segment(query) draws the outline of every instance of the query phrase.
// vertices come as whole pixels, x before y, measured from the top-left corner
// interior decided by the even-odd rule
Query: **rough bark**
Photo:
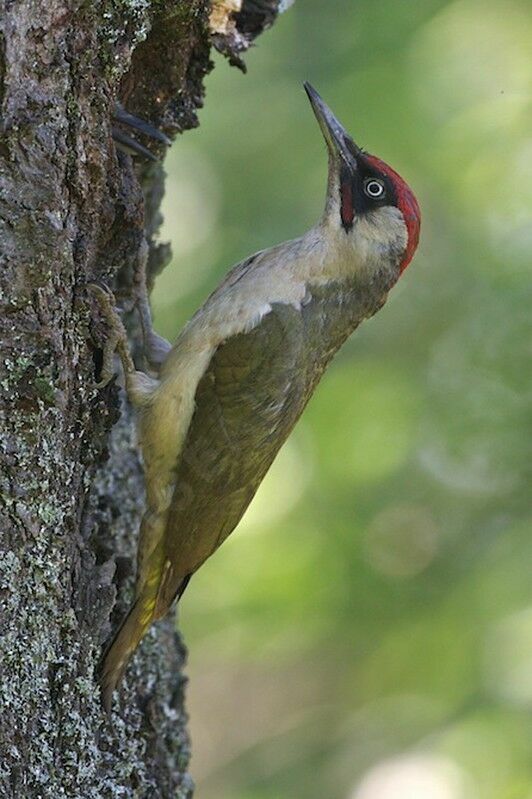
[[[162,165],[135,165],[130,157],[116,153],[110,135],[110,110],[118,97],[132,112],[158,123],[169,135],[194,127],[203,95],[203,78],[210,67],[209,0],[1,0],[0,5],[0,223],[1,227],[0,498],[0,797],[190,797],[193,790],[187,771],[189,752],[183,696],[185,650],[171,617],[151,631],[130,669],[111,723],[102,713],[95,673],[102,645],[131,598],[136,535],[143,502],[142,476],[129,412],[116,385],[95,389],[103,340],[84,286],[93,279],[101,280],[114,287],[125,302],[131,292],[132,272],[145,231],[151,246],[150,268],[155,273],[168,259],[168,247],[151,243],[158,226],[163,184]],[[239,9],[228,12],[228,31],[216,33],[215,44],[234,60],[276,15],[279,0],[245,0]]]

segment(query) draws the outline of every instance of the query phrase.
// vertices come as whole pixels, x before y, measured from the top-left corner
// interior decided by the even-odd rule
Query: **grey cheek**
[[[377,245],[378,253],[378,258],[381,262],[399,266],[403,257],[405,249],[403,239],[398,237],[389,241],[380,243]]]

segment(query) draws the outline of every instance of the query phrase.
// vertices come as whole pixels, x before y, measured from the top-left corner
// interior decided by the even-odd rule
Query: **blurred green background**
[[[396,167],[416,190],[423,212],[421,249],[380,314],[365,324],[337,357],[238,530],[193,580],[181,606],[180,622],[190,649],[188,698],[198,799],[532,799],[532,537],[530,487],[532,172],[532,18],[530,0],[298,0],[247,56],[249,74],[244,77],[220,59],[209,80],[200,129],[180,138],[170,155],[163,238],[173,241],[174,262],[158,280],[154,297],[158,330],[171,338],[231,265],[256,250],[302,233],[321,213],[327,172],[324,145],[300,83],[309,79],[361,144]]]

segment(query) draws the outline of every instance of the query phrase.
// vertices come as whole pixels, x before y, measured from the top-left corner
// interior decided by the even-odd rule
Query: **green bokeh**
[[[392,163],[413,185],[423,209],[421,249],[382,312],[360,329],[336,359],[238,531],[194,579],[181,607],[181,621],[190,649],[189,701],[198,799],[532,799],[532,526],[530,522],[532,162],[532,18],[529,0],[326,0],[298,0],[247,56],[249,73],[245,78],[220,59],[209,80],[200,128],[177,142],[170,156],[163,237],[173,241],[174,262],[160,278],[154,294],[157,329],[171,338],[231,265],[252,252],[302,233],[321,213],[327,168],[323,145],[300,83],[307,78],[317,87],[360,144]]]

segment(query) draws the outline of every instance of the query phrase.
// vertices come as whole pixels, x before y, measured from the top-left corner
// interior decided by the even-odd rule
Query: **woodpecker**
[[[151,363],[160,365],[157,378],[136,370],[128,350],[125,330],[113,306],[113,296],[102,287],[94,286],[96,300],[112,331],[105,349],[101,386],[113,376],[112,355],[116,348],[122,359],[127,394],[137,411],[137,425],[145,472],[146,508],[140,528],[135,599],[104,657],[100,674],[103,704],[109,713],[113,694],[135,649],[152,623],[162,618],[182,595],[191,577],[235,529],[277,454],[299,418],[331,359],[358,325],[381,309],[389,292],[414,255],[419,239],[420,211],[414,193],[394,169],[358,147],[316,91],[306,82],[305,88],[326,143],[328,154],[328,179],[325,210],[316,225],[299,238],[259,252],[234,266],[182,330],[173,347],[148,329],[146,309],[143,318]]]

